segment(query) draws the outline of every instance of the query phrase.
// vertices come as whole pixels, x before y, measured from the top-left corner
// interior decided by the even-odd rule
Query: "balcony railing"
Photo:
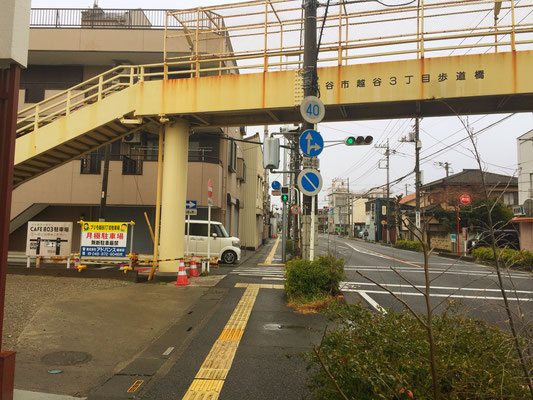
[[[167,10],[159,9],[102,9],[97,7],[84,9],[74,8],[32,8],[30,15],[30,28],[90,28],[113,29],[139,29],[164,28]],[[182,15],[183,23],[196,25],[197,16],[193,11]],[[220,18],[214,14],[211,19],[203,24],[205,29],[210,29],[214,27],[213,23]]]

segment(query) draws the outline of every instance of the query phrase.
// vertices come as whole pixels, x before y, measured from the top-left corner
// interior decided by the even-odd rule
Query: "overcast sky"
[[[420,124],[420,136],[422,143],[421,157],[424,183],[445,177],[445,169],[436,164],[447,162],[451,164],[451,171],[456,173],[468,168],[476,168],[477,164],[471,153],[471,145],[469,141],[454,145],[466,136],[463,126],[456,117],[424,118]],[[478,135],[478,145],[487,171],[517,176],[517,143],[516,138],[533,128],[533,113],[523,113],[510,116],[509,114],[487,115],[472,115],[467,118],[474,131],[480,131],[489,126],[494,125]],[[362,192],[386,182],[386,170],[379,167],[385,167],[383,150],[370,146],[347,147],[340,145],[324,149],[320,157],[320,168],[324,182],[322,192],[319,197],[320,206],[325,205],[327,188],[333,178],[349,178],[351,191]],[[400,143],[400,138],[407,136],[414,126],[414,120],[409,119],[401,120],[359,121],[340,123],[327,123],[319,124],[318,129],[326,140],[340,140],[349,135],[373,135],[375,145],[383,144],[389,139],[391,149],[395,150],[390,159],[391,170],[390,175],[391,182],[413,170],[414,166],[414,147],[412,143]],[[98,5],[103,8],[141,8],[182,9],[235,2],[224,0],[204,0],[200,1],[184,0],[153,0],[149,2],[138,0],[121,1],[117,0],[99,0]],[[92,7],[93,0],[32,0],[32,7],[43,7],[74,8]],[[392,194],[405,193],[406,189],[411,193],[414,186],[414,175],[390,188]],[[248,133],[252,134],[259,130],[262,136],[263,127],[248,127]],[[279,126],[272,126],[272,130],[279,131]],[[270,178],[282,180],[278,175]],[[390,0],[393,5],[398,0]]]

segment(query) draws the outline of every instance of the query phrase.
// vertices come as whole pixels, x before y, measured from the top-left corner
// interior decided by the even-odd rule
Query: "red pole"
[[[457,253],[459,256],[460,252],[460,237],[459,233],[460,231],[460,227],[459,208],[459,200],[458,198],[457,205],[457,238],[456,242],[457,244]]]
[[[15,351],[2,351],[2,339],[7,267],[7,263],[11,199],[14,165],[14,155],[16,132],[16,124],[20,75],[20,67],[13,63],[9,69],[0,69],[0,400],[13,400],[13,393],[15,362]]]

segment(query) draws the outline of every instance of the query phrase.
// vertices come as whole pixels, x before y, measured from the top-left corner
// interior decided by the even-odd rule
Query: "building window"
[[[25,93],[24,102],[27,103],[38,103],[44,100],[45,96],[45,91],[44,87],[29,87],[25,89]]]
[[[195,133],[189,137],[189,147],[188,160],[194,162],[202,162],[218,164],[222,163],[219,156],[220,152],[220,138],[215,135],[211,134]]]
[[[103,158],[103,150],[99,149],[85,155],[81,159],[81,163],[80,174],[101,174],[101,161]]]
[[[244,160],[245,159],[239,158],[237,160],[237,179],[243,182],[245,182],[246,178],[245,176],[246,172],[246,166]]]
[[[133,158],[125,155],[122,158],[122,175],[142,175],[143,168],[143,161],[141,157],[137,157]]]
[[[236,172],[237,166],[237,142],[233,140],[229,140],[228,151],[228,170],[231,172]]]
[[[518,204],[518,193],[516,192],[510,192],[508,193],[504,193],[503,200],[504,204],[508,206],[510,206]]]

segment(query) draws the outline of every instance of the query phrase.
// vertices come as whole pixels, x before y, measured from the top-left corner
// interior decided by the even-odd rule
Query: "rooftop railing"
[[[159,9],[104,9],[96,7],[84,9],[74,8],[32,8],[30,14],[30,28],[75,28],[98,29],[139,29],[164,28],[167,10]],[[196,22],[196,14],[192,12],[183,15],[183,20],[187,23]],[[213,23],[209,19],[202,27],[207,29],[214,27]],[[218,17],[214,14],[211,20],[216,21]]]

